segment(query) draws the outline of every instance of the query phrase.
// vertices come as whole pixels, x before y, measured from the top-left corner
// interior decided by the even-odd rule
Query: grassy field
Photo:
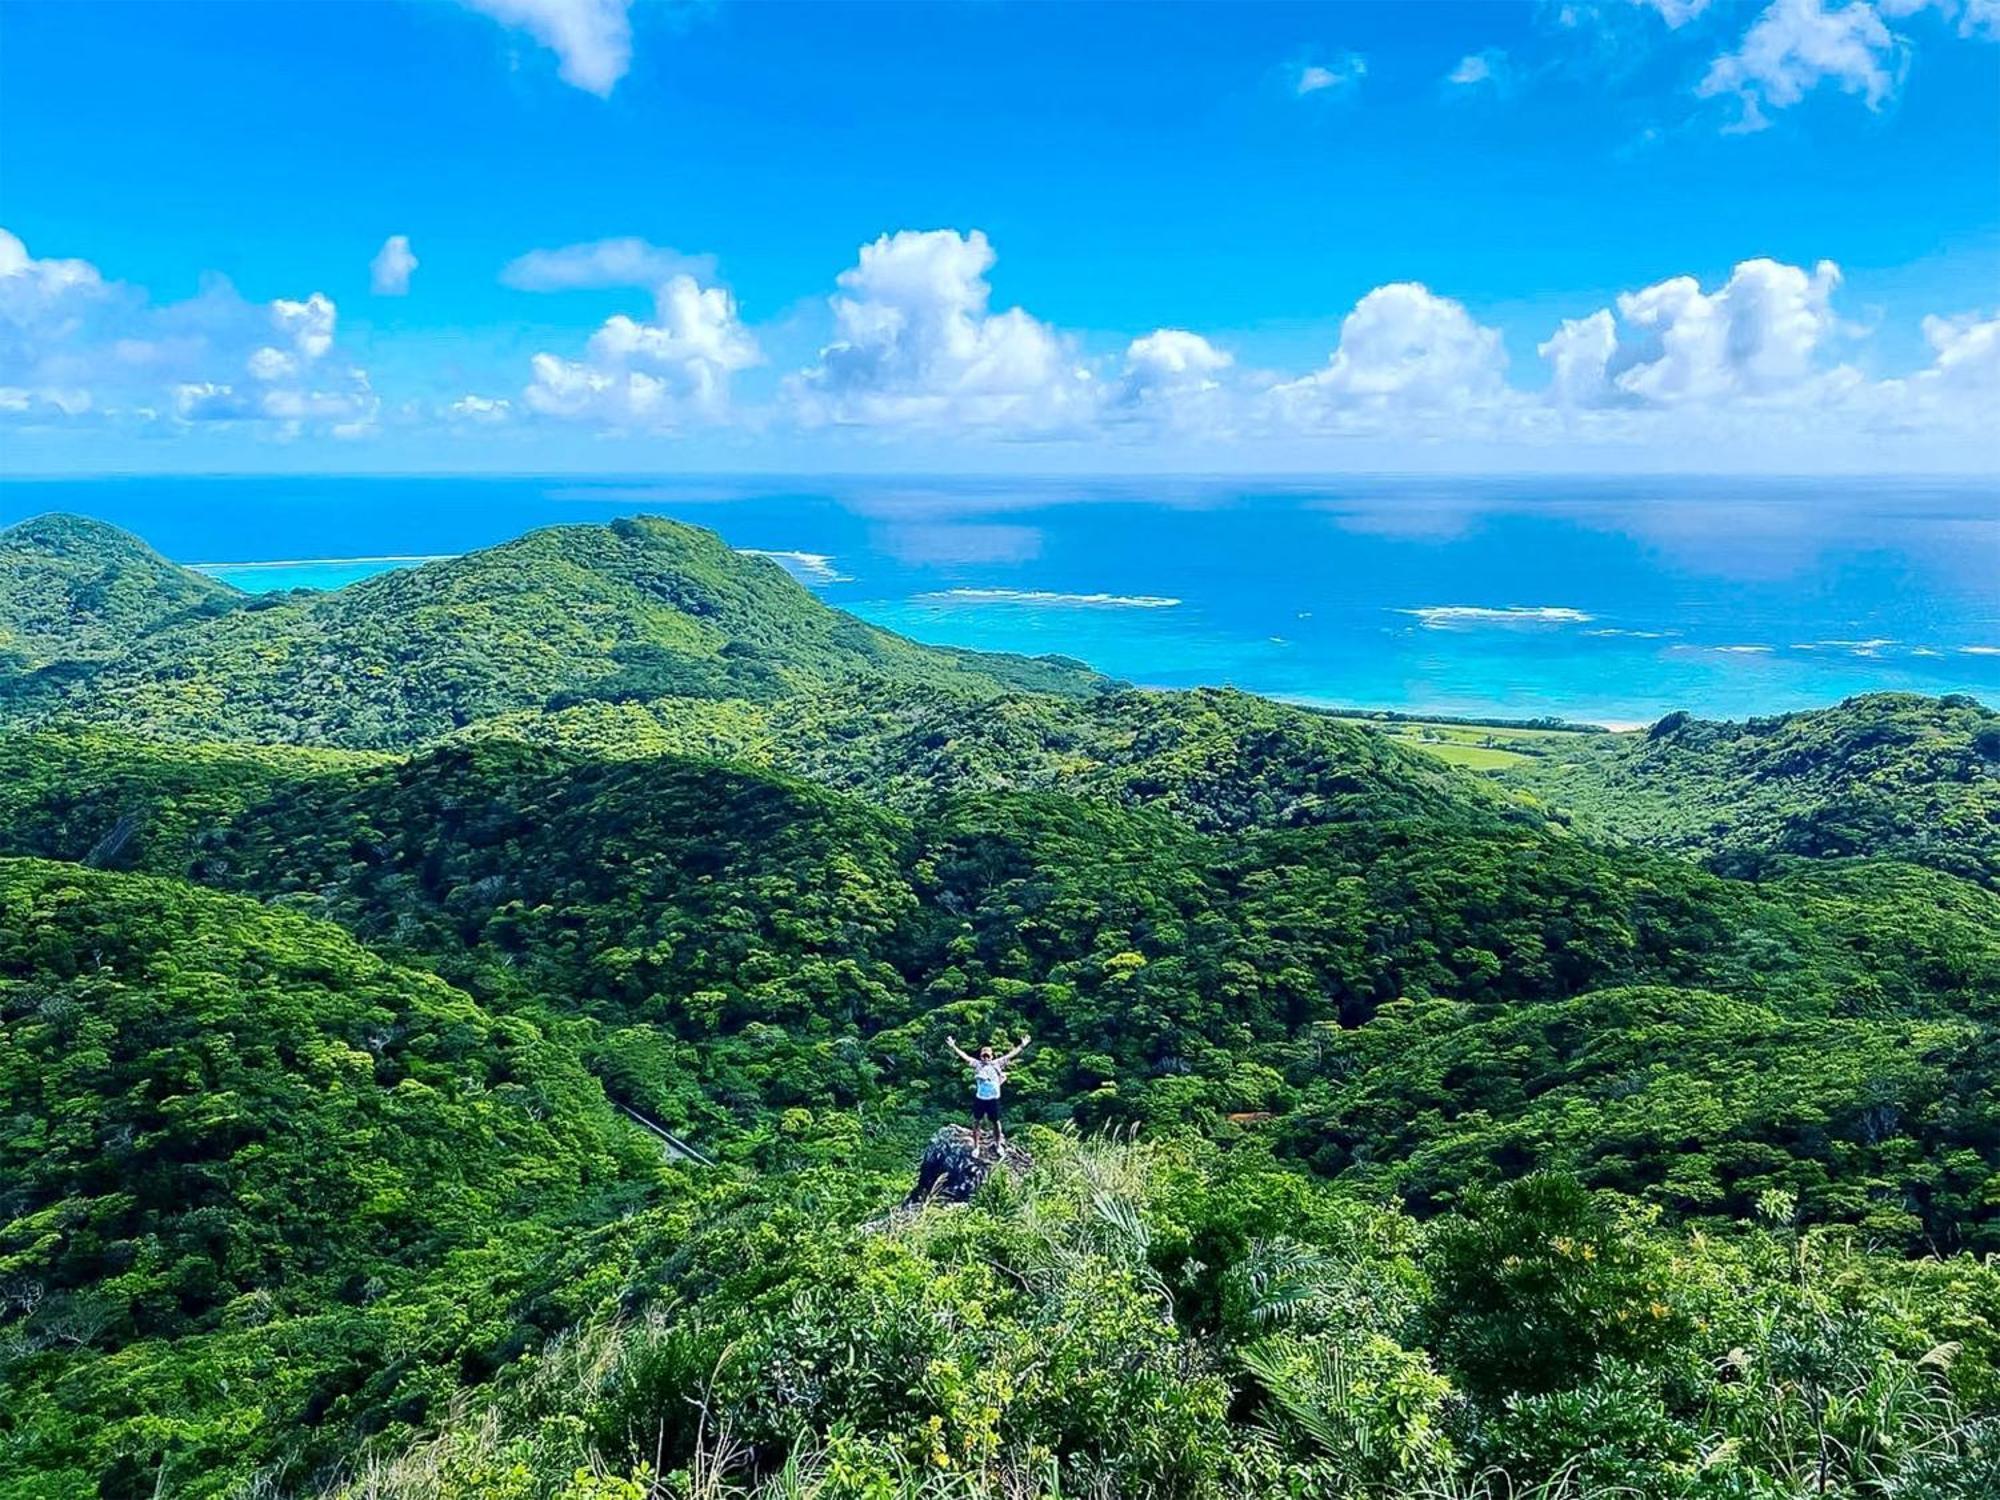
[[[1597,737],[1577,730],[1530,727],[1503,727],[1423,721],[1384,721],[1357,717],[1346,720],[1401,739],[1405,744],[1457,765],[1480,772],[1507,769],[1578,747],[1580,742]]]

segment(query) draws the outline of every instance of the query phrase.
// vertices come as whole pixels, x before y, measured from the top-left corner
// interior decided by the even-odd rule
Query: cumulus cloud
[[[303,301],[274,300],[271,304],[271,322],[281,334],[290,338],[301,356],[309,362],[324,356],[332,347],[337,316],[336,304],[322,293],[316,292]]]
[[[507,398],[489,398],[470,393],[449,404],[448,415],[454,419],[479,425],[496,425],[507,420],[512,413],[512,404]]]
[[[1967,38],[1980,37],[2000,39],[2000,0],[1876,0],[1877,9],[1885,16],[1897,17],[1910,16],[1926,10],[1934,10],[1947,21],[1953,24],[1959,36]]]
[[[1933,354],[1931,365],[1907,377],[1884,381],[1860,394],[1867,415],[1879,425],[1918,431],[1962,430],[1986,434],[1990,449],[1993,413],[2000,408],[2000,316],[1971,313],[1954,316],[1927,316],[1922,323],[1924,337]]]
[[[537,42],[557,55],[562,80],[601,97],[608,97],[629,68],[631,57],[630,0],[460,0],[467,7],[533,36]]]
[[[102,277],[95,266],[81,259],[36,258],[30,255],[23,241],[8,231],[0,230],[0,317],[17,324],[37,320],[73,296],[95,296],[103,287]]]
[[[1491,405],[1505,396],[1505,355],[1499,330],[1479,325],[1462,305],[1412,282],[1383,285],[1365,295],[1343,321],[1339,344],[1324,368],[1306,377],[1275,387],[1271,394],[1281,415],[1295,424],[1310,427],[1380,426],[1385,418],[1416,412],[1463,411]]]
[[[399,234],[389,236],[371,262],[371,287],[376,295],[401,296],[407,294],[411,275],[420,263],[411,250],[408,237]]]
[[[1295,92],[1300,97],[1329,90],[1345,90],[1357,85],[1367,74],[1366,58],[1356,52],[1347,52],[1326,63],[1307,64],[1298,69],[1295,79]]]
[[[1464,56],[1446,77],[1447,83],[1457,86],[1468,87],[1497,82],[1505,65],[1505,53],[1497,49],[1488,50]]]
[[[358,432],[372,422],[378,405],[360,370],[315,379],[312,371],[334,346],[338,308],[324,293],[260,304],[245,301],[225,282],[212,278],[197,296],[184,302],[153,306],[139,290],[108,281],[95,266],[82,260],[36,259],[14,235],[0,230],[0,413],[13,420],[155,420],[263,422],[283,436],[314,429]]]
[[[690,255],[634,237],[620,237],[527,252],[509,263],[501,273],[502,282],[517,289],[548,292],[581,289],[626,288],[655,289],[681,274],[706,282],[715,278],[714,256]]]
[[[1699,16],[1708,9],[1711,0],[1634,0],[1635,4],[1658,13],[1670,28],[1677,29]]]
[[[1016,308],[995,311],[987,278],[996,256],[983,233],[940,231],[890,233],[861,248],[830,301],[833,333],[810,365],[782,382],[778,413],[806,426],[846,424],[1002,439],[1291,441],[1353,435],[1525,446],[1606,442],[1664,455],[1797,455],[1910,453],[1952,464],[1991,449],[1991,413],[2000,407],[2000,319],[1991,308],[1923,319],[1927,358],[1893,379],[1865,376],[1866,334],[1839,316],[1840,269],[1747,259],[1717,283],[1677,275],[1622,293],[1608,306],[1563,320],[1537,346],[1548,375],[1545,390],[1510,384],[1503,338],[1456,301],[1411,281],[1377,286],[1353,306],[1323,367],[1294,379],[1239,367],[1231,353],[1194,329],[1162,327],[1091,355],[1076,338]],[[213,277],[194,298],[159,305],[85,261],[40,257],[0,230],[0,421],[15,429],[118,422],[163,431],[236,426],[268,436],[362,436],[383,417],[367,372],[341,357],[339,307],[322,292],[255,303]],[[535,356],[518,395],[401,399],[388,419],[469,430],[524,418],[571,421],[612,435],[767,420],[768,409],[735,405],[732,382],[763,357],[729,292],[684,269],[689,259],[634,239],[539,251],[508,269],[514,284],[551,288],[621,285],[663,272],[646,313],[620,313]],[[1025,532],[978,543],[1019,549],[1032,541]]]
[[[1616,324],[1610,310],[1600,310],[1582,319],[1565,319],[1550,339],[1538,345],[1538,352],[1551,366],[1550,398],[1563,406],[1584,406],[1602,404],[1607,394],[1607,368],[1617,346]]]
[[[1123,368],[1115,387],[1106,392],[1110,417],[1165,425],[1185,430],[1201,430],[1219,436],[1235,424],[1237,393],[1224,387],[1221,379],[1234,365],[1233,357],[1201,335],[1182,329],[1162,328],[1130,342],[1124,354]]]
[[[1214,376],[1232,365],[1232,357],[1200,335],[1184,330],[1162,328],[1129,344],[1126,356],[1126,379],[1140,390],[1209,389],[1215,385]]]
[[[599,423],[618,429],[662,430],[721,420],[727,411],[730,375],[761,360],[757,343],[740,322],[733,298],[723,287],[703,287],[690,274],[672,276],[656,293],[654,319],[646,323],[620,313],[607,320],[589,340],[582,360],[565,359],[544,351],[531,360],[533,380],[523,393],[523,404],[542,416]]]
[[[294,356],[274,347],[264,346],[254,350],[246,362],[247,372],[257,381],[269,383],[290,378],[297,374],[299,367],[298,361]]]
[[[35,258],[17,236],[0,229],[0,397],[0,412],[12,417],[69,416],[89,410],[93,404],[84,363],[75,357],[92,321],[108,298],[108,289],[96,266],[79,259]]]
[[[1617,298],[1617,321],[1607,308],[1582,319],[1568,320],[1538,349],[1551,368],[1551,396],[1564,407],[1664,406],[1822,399],[1855,378],[1850,370],[1821,368],[1819,356],[1839,326],[1831,302],[1841,274],[1832,262],[1821,261],[1812,271],[1766,259],[1741,262],[1721,288],[1705,293],[1696,278],[1680,275]]]
[[[795,409],[806,422],[933,426],[1045,431],[1072,425],[1086,418],[1097,399],[1089,370],[1080,367],[1069,341],[1019,308],[992,313],[986,275],[996,260],[984,232],[904,230],[862,247],[856,265],[841,273],[832,306],[836,338],[819,352],[818,362],[789,385]]]
[[[1742,109],[1735,129],[1754,132],[1770,124],[1765,110],[1789,108],[1825,81],[1846,93],[1861,96],[1872,110],[1880,107],[1894,90],[1903,64],[1902,49],[1875,9],[1864,0],[1829,9],[1821,0],[1775,0],[1746,31],[1736,51],[1717,57],[1696,90],[1703,97],[1734,96]]]

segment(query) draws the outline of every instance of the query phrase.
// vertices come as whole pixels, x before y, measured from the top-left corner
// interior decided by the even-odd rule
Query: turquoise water
[[[1821,704],[1874,689],[1969,693],[2000,703],[2000,485],[1957,482],[1673,480],[1346,480],[1324,483],[863,480],[230,479],[17,481],[0,485],[0,523],[57,508],[104,518],[248,591],[341,587],[383,569],[492,544],[538,526],[659,512],[713,528],[738,547],[769,552],[828,602],[926,641],[1068,655],[1144,685],[1225,684],[1325,704],[1637,722],[1678,707],[1735,717]]]

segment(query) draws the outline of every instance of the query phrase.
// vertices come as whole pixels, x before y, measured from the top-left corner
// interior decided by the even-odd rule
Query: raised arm
[[[968,1066],[978,1066],[975,1059],[959,1048],[954,1037],[946,1037],[946,1044],[949,1050]]]
[[[1003,1065],[1010,1062],[1024,1052],[1030,1044],[1031,1036],[1023,1036],[1019,1044],[1010,1051],[998,1058],[997,1061]]]

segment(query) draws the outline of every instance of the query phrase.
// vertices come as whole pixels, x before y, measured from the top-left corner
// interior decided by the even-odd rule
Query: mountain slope
[[[33,670],[57,662],[97,660],[113,655],[169,621],[194,613],[227,609],[243,597],[229,586],[168,561],[136,538],[102,522],[52,512],[0,530],[0,672]]]
[[[1735,998],[1804,1035],[1993,1026],[2000,989],[2000,895],[1943,873],[1894,862],[1840,862],[1758,882],[1724,878],[1664,855],[1601,846],[1534,825],[1434,815],[1205,834],[1165,809],[1046,791],[947,796],[910,820],[772,773],[669,757],[604,761],[499,739],[442,747],[405,760],[315,762],[231,807],[211,802],[200,834],[137,843],[151,866],[330,919],[402,962],[425,965],[486,1003],[562,1025],[621,1096],[716,1145],[741,1140],[776,1108],[866,1109],[883,1123],[949,1104],[942,1036],[1036,1033],[1039,1045],[1021,1069],[1025,1100],[1084,1121],[1216,1127],[1230,1111],[1298,1109],[1328,1086],[1332,1041],[1410,1003],[1451,1002],[1476,1021],[1563,1003],[1615,986],[1665,986]],[[0,823],[0,849],[89,850],[129,801],[124,758],[94,773],[88,736],[72,760],[47,762],[65,798],[53,824],[41,799],[23,799],[18,824]],[[1813,1041],[1794,1049],[1790,1101],[1833,1111],[1839,1078],[1810,1079]],[[1647,1066],[1686,1070],[1708,1042],[1665,1035]],[[1764,1121],[1757,1148],[1782,1162],[1820,1149]],[[1504,1125],[1527,1107],[1518,1089],[1480,1105]],[[110,798],[95,817],[70,794],[96,781]],[[1822,1191],[1814,1210],[1843,1215],[1855,1201]],[[1453,1086],[1480,1100],[1489,1080],[1469,1072]],[[1983,1183],[1994,1165],[1968,1157],[1964,1170]],[[1901,1135],[1887,1115],[1865,1128]],[[1883,1096],[1911,1122],[1923,1112]]]
[[[9,1185],[0,1261],[45,1292],[26,1322],[91,1348],[211,1327],[229,1302],[255,1291],[282,1305],[310,1305],[352,1274],[388,1276],[487,1235],[495,1218],[569,1207],[618,1176],[624,1132],[588,1075],[524,1021],[494,1019],[434,977],[385,964],[336,928],[180,883],[29,860],[3,860],[0,873],[0,1175]]]
[[[1886,694],[1856,696],[1833,708],[1736,723],[1671,714],[1642,734],[1580,737],[1557,754],[1511,770],[1501,777],[1575,813],[1580,823],[1621,839],[1693,855],[1740,859],[1770,854],[1817,858],[1886,854],[2000,885],[2000,716],[1969,698]]]
[[[472,728],[466,737],[511,737],[606,757],[677,754],[766,766],[914,814],[947,795],[1009,790],[1047,790],[1129,805],[1157,806],[1206,831],[1407,817],[1540,820],[1521,800],[1496,794],[1491,785],[1368,728],[1233,690],[1113,691],[1075,699],[1019,692],[994,697],[947,683],[871,683],[761,703],[674,698],[572,706],[557,712],[507,715]]]
[[[218,857],[217,836],[233,817],[295,782],[388,761],[372,753],[291,747],[201,743],[165,744],[112,730],[71,726],[67,731],[0,732],[0,852],[77,862],[101,868],[180,876]]]
[[[494,1017],[432,975],[386,964],[335,927],[174,881],[9,858],[0,862],[0,1473],[0,1496],[37,1497],[243,1494],[255,1468],[316,1448],[307,1472],[391,1421],[414,1422],[490,1361],[541,1340],[520,1284],[594,1213],[613,1214],[659,1179],[658,1155],[614,1110],[569,1049],[523,1019]],[[258,1485],[292,1493],[275,1468]]]
[[[948,682],[989,694],[1010,686],[1088,694],[1105,683],[1078,663],[933,650],[828,608],[769,559],[736,553],[712,533],[651,517],[598,526],[553,527],[491,549],[414,569],[386,573],[329,594],[267,602],[218,618],[188,620],[145,634],[86,681],[71,684],[39,714],[67,714],[160,735],[383,748],[412,744],[492,715],[577,701],[681,695],[762,700],[858,676]]]

